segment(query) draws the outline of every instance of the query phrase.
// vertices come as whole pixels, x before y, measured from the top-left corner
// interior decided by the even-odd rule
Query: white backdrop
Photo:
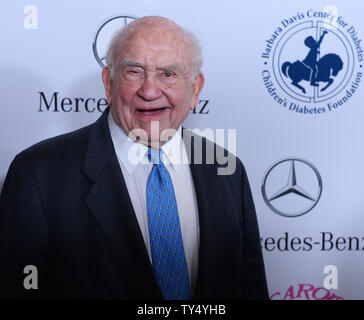
[[[97,31],[104,22],[113,17],[127,15],[137,16],[158,15],[168,17],[195,34],[202,43],[206,82],[196,114],[190,114],[185,123],[186,128],[232,128],[237,130],[237,154],[245,165],[251,185],[259,222],[270,295],[275,299],[317,299],[341,297],[345,299],[364,299],[364,199],[363,195],[364,171],[364,153],[361,143],[364,132],[364,93],[360,82],[361,62],[360,53],[361,45],[360,35],[364,36],[363,3],[355,0],[335,1],[327,8],[327,1],[309,0],[303,1],[238,1],[186,0],[182,1],[148,0],[90,2],[85,0],[74,1],[19,0],[0,2],[1,49],[0,54],[0,95],[1,101],[0,132],[0,188],[3,183],[10,163],[16,154],[25,148],[43,139],[70,131],[95,121],[101,115],[97,108],[98,100],[103,111],[104,94],[101,78],[101,70],[92,51],[92,45]],[[323,94],[324,82],[315,91],[305,79],[299,84],[307,88],[306,96],[278,69],[284,61],[303,60],[309,50],[302,41],[311,34],[317,41],[324,27],[329,32],[322,41],[320,57],[330,53],[340,56],[344,64],[336,77],[331,73],[334,83],[324,92],[331,92],[331,97],[325,101],[318,101]],[[268,199],[287,184],[292,161],[282,163],[271,170],[265,181],[265,175],[274,164],[285,158],[302,159],[314,165],[322,180],[322,190],[317,182],[315,172],[299,160],[294,161],[298,185],[315,199],[310,200],[292,192],[268,203],[282,211],[297,212],[317,199],[320,190],[321,195],[312,210],[300,216],[283,216],[273,211],[263,199],[262,188],[263,180]],[[335,265],[338,273],[337,288],[323,289],[326,265]],[[331,25],[325,24],[331,21],[313,14],[326,11],[335,15]],[[350,89],[355,91],[339,106],[334,109],[333,104],[343,98]],[[292,103],[312,112],[307,114],[292,110]],[[314,109],[325,109],[321,114],[314,114]],[[263,75],[271,77],[264,82]],[[50,106],[47,111],[44,98]],[[85,110],[85,100],[90,111]],[[271,95],[272,87],[277,96]],[[54,104],[57,98],[58,112]],[[76,112],[76,97],[79,105]]]

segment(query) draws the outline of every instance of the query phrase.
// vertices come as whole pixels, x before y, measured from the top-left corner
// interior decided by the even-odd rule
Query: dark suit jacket
[[[107,110],[94,124],[70,133],[43,141],[18,154],[10,166],[0,199],[0,298],[135,299],[163,299],[157,283],[113,146],[108,127]],[[200,233],[199,263],[195,299],[267,299],[268,295],[256,216],[247,177],[242,163],[237,159],[235,174],[227,176],[217,175],[217,164],[190,164],[196,192],[199,213]],[[38,271],[38,290],[24,290],[23,281],[27,275],[23,272],[25,265],[35,265]],[[193,155],[194,137],[192,141],[192,161]]]

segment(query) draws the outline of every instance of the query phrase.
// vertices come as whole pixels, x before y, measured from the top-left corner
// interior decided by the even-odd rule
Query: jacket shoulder
[[[92,124],[87,126],[65,134],[60,135],[50,138],[43,140],[27,148],[18,154],[15,158],[23,158],[27,159],[32,162],[41,162],[45,161],[46,162],[50,161],[58,162],[72,155],[76,156],[82,154],[87,145],[87,142],[89,137],[90,131],[93,125]]]

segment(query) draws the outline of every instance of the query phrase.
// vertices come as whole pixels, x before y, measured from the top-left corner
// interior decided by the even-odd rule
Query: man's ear
[[[111,104],[112,98],[111,100],[112,94],[112,81],[113,81],[111,77],[111,70],[109,67],[105,67],[102,71],[102,79],[104,84],[105,92],[107,99],[108,105],[112,105]]]
[[[205,79],[203,73],[200,71],[199,71],[196,76],[194,80],[192,85],[193,87],[193,93],[192,98],[191,105],[190,109],[192,110],[197,106],[200,93],[204,85]]]

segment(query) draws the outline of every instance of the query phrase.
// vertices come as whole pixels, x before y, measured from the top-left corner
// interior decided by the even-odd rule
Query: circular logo
[[[102,23],[95,35],[93,45],[93,52],[97,62],[103,69],[106,65],[105,60],[108,46],[113,35],[118,31],[137,18],[136,16],[130,15],[119,15],[111,18]]]
[[[275,163],[271,167],[266,173],[263,180],[262,189],[262,194],[266,203],[271,210],[280,215],[287,217],[296,217],[307,213],[314,208],[320,198],[322,191],[322,180],[319,172],[313,164],[306,160],[292,157],[293,158],[286,158]]]
[[[265,48],[261,55],[264,66],[262,73],[263,82],[269,94],[276,103],[289,110],[305,114],[320,114],[334,110],[348,102],[358,88],[362,75],[363,52],[357,30],[342,17],[325,11],[321,12],[310,9],[306,12],[299,12],[294,16],[287,19],[283,19],[278,27],[266,42]]]
[[[315,103],[325,101],[333,97],[342,90],[351,78],[353,73],[354,63],[354,53],[349,41],[345,35],[340,30],[330,28],[330,25],[321,21],[316,21],[310,20],[294,26],[288,30],[279,40],[273,54],[273,74],[278,84],[285,93],[296,100],[309,103],[313,102]]]

